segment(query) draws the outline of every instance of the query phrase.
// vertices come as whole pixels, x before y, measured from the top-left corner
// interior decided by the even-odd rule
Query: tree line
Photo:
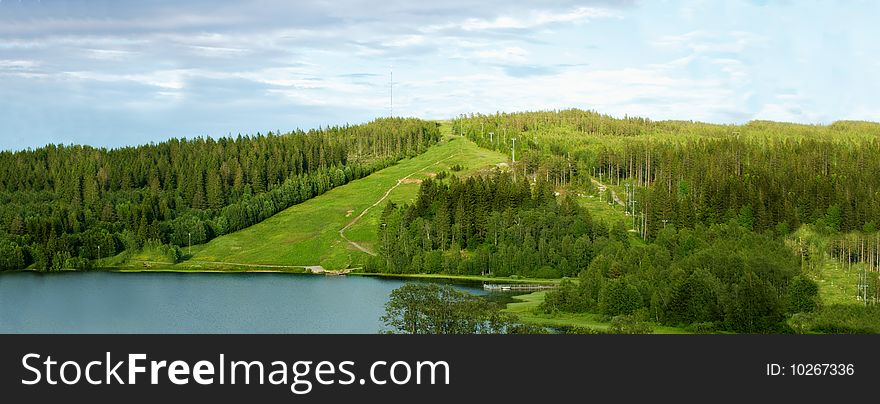
[[[497,172],[490,176],[450,177],[448,181],[425,180],[412,204],[387,204],[379,223],[380,255],[368,261],[366,271],[397,273],[438,273],[472,275],[560,278],[577,278],[577,283],[565,279],[559,289],[547,293],[542,309],[548,312],[598,312],[618,322],[655,323],[686,327],[699,332],[733,331],[738,332],[769,332],[790,331],[784,323],[794,313],[810,313],[820,306],[817,284],[802,275],[800,259],[778,236],[759,234],[733,220],[728,223],[677,229],[672,224],[661,230],[648,244],[633,238],[619,220],[610,226],[592,216],[569,196],[555,196],[552,184],[539,180],[534,183],[522,178],[514,180],[510,172]]]
[[[680,228],[723,223],[733,219],[756,231],[773,231],[784,235],[806,222],[840,231],[877,229],[880,224],[880,176],[865,174],[880,172],[880,123],[844,121],[828,125],[804,125],[757,121],[742,125],[718,125],[681,121],[658,122],[640,118],[615,118],[590,111],[565,110],[506,114],[464,116],[454,121],[454,130],[483,146],[518,155],[515,172],[534,177],[541,176],[559,186],[573,184],[588,187],[591,176],[614,186],[630,184],[636,187],[634,212],[642,218],[639,230],[644,237],[653,238],[667,222]]]
[[[40,269],[81,268],[90,266],[93,260],[140,248],[148,241],[175,246],[203,243],[214,237],[252,225],[286,208],[392,164],[399,159],[419,154],[440,139],[437,123],[414,119],[386,118],[359,125],[347,125],[276,134],[214,138],[172,139],[161,143],[112,149],[73,145],[50,145],[36,149],[0,152],[0,257],[0,269],[15,269],[31,266]]]
[[[372,272],[407,273],[433,273],[554,278],[575,275],[589,264],[594,253],[613,240],[624,242],[629,238],[622,224],[609,227],[604,222],[594,221],[586,210],[569,197],[557,198],[551,184],[541,181],[534,184],[521,177],[515,181],[509,172],[497,172],[490,176],[474,176],[463,179],[453,176],[446,181],[425,179],[413,204],[396,205],[389,202],[382,213],[378,230],[381,255],[369,260],[364,270]]]
[[[660,324],[684,327],[696,332],[728,331],[753,333],[790,331],[784,321],[793,314],[814,312],[820,305],[817,284],[802,274],[798,257],[778,238],[752,232],[735,222],[677,230],[671,226],[661,230],[653,243],[629,245],[617,242],[608,244],[578,276],[578,282],[564,281],[560,288],[547,293],[542,309],[547,312],[589,312],[600,313],[609,317],[628,316]]]

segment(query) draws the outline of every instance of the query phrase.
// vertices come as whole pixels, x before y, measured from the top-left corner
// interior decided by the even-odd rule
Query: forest
[[[490,177],[451,178],[449,185],[429,180],[424,182],[414,203],[401,206],[387,205],[380,224],[381,256],[370,261],[367,271],[399,273],[433,273],[550,278],[571,277],[578,281],[563,281],[561,287],[550,293],[542,307],[547,312],[598,312],[610,317],[631,315],[660,324],[685,325],[703,331],[770,332],[779,331],[784,319],[792,313],[813,312],[819,306],[818,289],[814,282],[802,276],[799,258],[780,240],[750,231],[736,222],[678,230],[671,226],[661,230],[649,244],[633,242],[621,222],[611,226],[596,220],[571,197],[556,198],[551,185],[540,180],[532,187],[525,178],[515,182],[509,173],[498,173]]]
[[[511,279],[558,279],[559,287],[544,294],[541,313],[596,313],[619,329],[645,331],[650,323],[695,332],[880,332],[876,314],[880,288],[880,124],[848,121],[821,126],[755,121],[740,126],[612,117],[589,111],[565,110],[462,116],[442,125],[454,136],[466,137],[481,147],[510,154],[509,162],[467,171],[458,163],[414,181],[420,184],[414,199],[380,204],[374,252],[363,252],[359,271],[368,273],[461,275]],[[172,139],[166,142],[108,150],[83,146],[51,145],[34,150],[0,152],[0,269],[87,269],[118,253],[158,247],[171,263],[186,259],[183,248],[254,225],[289,207],[425,151],[441,139],[440,123],[415,119],[387,118],[360,125],[221,138]],[[462,301],[462,314],[474,307],[467,298],[435,290],[419,292],[438,301]],[[414,332],[401,322],[397,331]],[[496,316],[494,307],[479,315]]]
[[[463,116],[453,121],[453,134],[468,137],[481,146],[511,154],[511,164],[490,175],[464,178],[451,177],[425,181],[412,204],[386,206],[378,231],[382,246],[380,256],[369,260],[366,271],[398,273],[433,273],[548,278],[567,277],[558,289],[547,293],[543,312],[599,313],[609,318],[674,326],[697,332],[791,332],[795,323],[803,331],[830,330],[860,332],[879,329],[865,310],[822,301],[819,285],[831,265],[859,273],[858,283],[844,289],[847,301],[866,306],[875,304],[880,293],[880,234],[876,231],[880,218],[880,125],[867,122],[839,122],[829,125],[804,125],[756,121],[741,125],[719,125],[680,121],[655,122],[644,118],[615,118],[590,111],[568,110]],[[620,204],[623,220],[601,220],[593,217],[584,196]],[[831,321],[831,312],[847,314]]]
[[[872,175],[880,172],[880,123],[843,121],[828,125],[809,125],[756,121],[743,125],[719,125],[679,121],[656,122],[642,118],[614,118],[589,111],[565,110],[540,112],[468,116],[455,121],[453,130],[470,138],[482,146],[508,152],[516,143],[517,169],[527,175],[541,176],[559,186],[573,183],[583,185],[596,178],[611,185],[631,184],[635,187],[633,212],[642,218],[638,226],[643,237],[653,238],[666,222],[680,227],[691,227],[697,223],[709,225],[735,219],[752,230],[787,234],[805,223],[813,223],[834,231],[876,231],[880,222],[880,176]]]
[[[593,222],[589,213],[570,198],[556,198],[551,185],[543,181],[532,186],[524,177],[516,180],[508,173],[499,173],[490,177],[477,176],[461,180],[453,175],[447,183],[428,179],[422,183],[415,203],[401,206],[388,204],[382,214],[379,231],[381,255],[369,261],[366,270],[370,272],[413,273],[439,273],[469,275],[520,276],[548,278],[577,275],[578,269],[588,265],[593,251],[608,240],[609,232],[615,240],[627,240],[626,229],[619,226],[609,231],[603,222]]]
[[[173,263],[182,257],[180,247],[203,243],[215,237],[244,228],[261,221],[284,209],[392,164],[401,159],[422,153],[440,138],[437,123],[414,119],[384,118],[366,124],[329,127],[283,134],[272,133],[219,138],[172,139],[161,143],[113,149],[74,145],[51,145],[35,149],[0,152],[0,269],[19,269],[29,267],[41,270],[82,269],[91,267],[94,261],[123,251],[140,249],[146,244],[161,245]]]
[[[686,121],[656,121],[634,117],[615,118],[592,111],[566,110],[463,116],[453,122],[454,130],[484,146],[519,156],[512,170],[534,179],[540,177],[560,189],[568,188],[593,192],[594,179],[617,191],[631,224],[626,227],[649,242],[668,224],[680,229],[734,222],[751,231],[790,239],[804,266],[815,267],[833,258],[850,267],[855,262],[863,272],[865,291],[862,298],[876,301],[880,296],[875,275],[880,271],[880,166],[880,123],[842,120],[828,125],[807,125],[756,120],[742,125],[723,125]],[[603,197],[610,200],[612,195],[607,191]]]

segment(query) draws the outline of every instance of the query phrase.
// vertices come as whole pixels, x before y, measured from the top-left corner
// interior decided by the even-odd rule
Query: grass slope
[[[820,296],[824,304],[828,305],[835,304],[864,304],[857,299],[859,269],[863,268],[866,264],[858,263],[849,266],[840,261],[827,255],[833,236],[821,234],[814,229],[813,225],[803,225],[789,236],[787,242],[793,250],[797,250],[800,243],[807,249],[808,256],[812,258],[805,264],[804,271],[807,276],[816,281],[819,287]]]
[[[262,222],[237,232],[217,238],[204,245],[192,247],[193,257],[175,266],[183,268],[208,268],[225,265],[217,263],[280,265],[318,265],[331,269],[359,266],[366,255],[340,237],[339,231],[368,208],[367,213],[345,231],[345,236],[368,250],[375,250],[376,230],[381,212],[387,202],[404,203],[416,198],[420,180],[443,170],[449,172],[450,166],[458,164],[465,168],[455,175],[469,175],[482,170],[488,170],[508,158],[503,154],[481,148],[465,138],[450,136],[448,124],[441,127],[447,134],[442,142],[421,155],[400,162],[393,166],[329,191],[324,194],[289,208]],[[389,193],[386,199],[371,207],[404,177],[408,177]]]

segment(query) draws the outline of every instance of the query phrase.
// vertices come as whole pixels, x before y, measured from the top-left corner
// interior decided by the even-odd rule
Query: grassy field
[[[601,315],[592,313],[562,313],[550,314],[540,313],[536,310],[544,300],[547,291],[540,291],[514,297],[517,302],[509,303],[503,311],[516,315],[522,323],[551,327],[572,326],[589,328],[599,330],[609,330],[610,323],[601,321]],[[683,334],[688,333],[684,330],[676,327],[658,326],[654,326],[652,331],[656,334]]]
[[[192,257],[172,267],[180,269],[235,269],[240,266],[234,264],[296,266],[322,266],[328,269],[335,269],[360,266],[366,255],[340,236],[339,231],[367,210],[365,214],[345,231],[345,236],[369,251],[375,251],[376,230],[381,212],[387,202],[404,203],[415,198],[421,180],[443,170],[459,176],[470,175],[483,170],[489,170],[508,158],[503,154],[481,148],[465,138],[449,135],[449,125],[443,125],[444,139],[426,152],[368,176],[331,190],[324,194],[289,208],[256,225],[215,239],[204,245],[192,246]],[[153,266],[169,269],[156,254],[148,252],[131,256],[121,262],[113,262],[114,266],[144,267]],[[449,171],[452,165],[460,165],[465,168],[456,174]],[[391,189],[385,199],[373,206]],[[189,252],[187,248],[182,248],[185,255]]]
[[[806,270],[807,275],[816,281],[819,286],[820,296],[824,304],[861,304],[857,297],[858,277],[858,267],[863,264],[854,264],[852,269],[846,269],[844,265],[837,260],[829,259],[819,268]]]

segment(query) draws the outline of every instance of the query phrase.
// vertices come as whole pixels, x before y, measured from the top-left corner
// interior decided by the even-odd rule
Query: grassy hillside
[[[234,267],[238,264],[259,265],[304,266],[320,265],[328,269],[334,269],[359,266],[367,253],[360,250],[340,235],[340,230],[346,228],[343,235],[366,251],[373,252],[379,215],[387,202],[404,203],[414,198],[421,180],[442,171],[461,176],[489,169],[508,158],[503,154],[481,148],[466,138],[451,136],[447,124],[440,128],[446,135],[441,143],[419,156],[402,161],[396,165],[332,190],[322,195],[291,207],[254,226],[217,238],[206,244],[192,247],[192,257],[174,267],[181,269]],[[133,256],[127,263],[137,265],[151,260]],[[456,173],[450,171],[450,166],[459,165],[464,169]],[[183,248],[183,253],[188,254],[188,248]]]
[[[838,304],[864,304],[858,298],[859,271],[866,269],[867,264],[863,262],[856,262],[851,265],[847,265],[841,260],[829,256],[830,247],[834,240],[838,238],[855,237],[863,234],[852,233],[847,235],[835,235],[823,234],[816,231],[815,226],[809,225],[804,225],[790,235],[786,241],[794,251],[804,251],[804,258],[802,264],[806,275],[817,282],[823,303],[827,305]],[[876,272],[871,274],[876,277]]]

